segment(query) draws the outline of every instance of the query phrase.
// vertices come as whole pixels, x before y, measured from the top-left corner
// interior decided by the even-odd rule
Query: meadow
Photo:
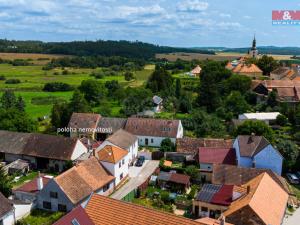
[[[74,68],[63,68],[68,71],[68,74],[63,75],[63,70],[59,68],[47,71],[43,70],[43,65],[17,66],[13,66],[9,64],[0,64],[0,76],[5,77],[5,80],[0,80],[0,92],[2,92],[6,89],[14,89],[16,96],[21,96],[24,98],[26,105],[26,111],[31,117],[35,119],[40,117],[49,116],[53,105],[56,100],[61,101],[65,100],[67,101],[71,98],[73,93],[72,91],[66,92],[45,92],[42,90],[45,84],[49,82],[61,82],[69,84],[77,88],[83,80],[90,79],[96,79],[90,75],[93,71],[101,70],[101,68],[94,69]],[[135,87],[142,86],[154,69],[154,65],[147,65],[143,70],[135,72],[135,79],[131,81],[126,81],[122,72],[119,73],[115,76],[106,76],[98,81],[105,83],[106,81],[117,80],[123,87]],[[107,102],[108,106],[111,107],[111,111],[112,115],[117,116],[121,107],[115,102]],[[6,84],[5,82],[10,79],[19,79],[22,83],[12,84]]]

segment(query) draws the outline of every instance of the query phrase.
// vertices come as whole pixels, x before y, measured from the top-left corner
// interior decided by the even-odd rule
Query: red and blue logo
[[[275,25],[300,25],[300,10],[273,10],[272,13],[272,24]]]

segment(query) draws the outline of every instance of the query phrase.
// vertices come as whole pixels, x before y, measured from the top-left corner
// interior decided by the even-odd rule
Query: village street
[[[288,216],[287,219],[285,216],[283,223],[283,225],[295,225],[299,224],[300,218],[300,209],[298,208],[293,214],[292,216]]]
[[[136,167],[134,166],[129,168],[129,176],[130,178],[128,182],[111,196],[112,198],[120,200],[144,182],[155,170],[159,165],[159,161],[153,160],[146,160],[143,166],[141,167]]]

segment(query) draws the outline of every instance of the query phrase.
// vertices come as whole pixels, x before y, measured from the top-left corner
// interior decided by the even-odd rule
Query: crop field
[[[0,57],[1,59],[12,60],[19,59],[30,60],[33,64],[42,65],[43,65],[49,62],[51,59],[64,57],[67,55],[62,55],[44,54],[26,53],[0,53]]]
[[[74,68],[63,68],[68,71],[68,74],[62,75],[63,70],[60,67],[49,71],[42,70],[43,65],[19,66],[13,66],[9,64],[0,64],[0,76],[5,78],[0,81],[0,92],[6,89],[14,89],[16,96],[21,96],[24,98],[26,105],[26,111],[34,119],[45,116],[49,116],[54,102],[59,101],[68,100],[72,97],[73,91],[65,92],[45,92],[42,90],[45,84],[49,82],[61,82],[69,84],[74,87],[78,87],[84,79],[96,79],[90,75],[94,69]],[[131,81],[126,81],[122,72],[115,76],[106,76],[101,79],[96,80],[104,83],[107,81],[116,80],[125,87],[135,87],[142,86],[146,81],[155,67],[148,65],[142,71],[135,71],[135,79]],[[108,105],[112,111],[112,115],[117,115],[121,107],[115,102],[109,102]],[[22,83],[12,84],[7,84],[6,81],[10,79],[19,79]],[[102,70],[98,68],[94,70]]]

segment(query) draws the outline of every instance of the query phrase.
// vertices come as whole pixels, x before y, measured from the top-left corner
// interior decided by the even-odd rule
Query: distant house
[[[262,76],[263,75],[263,71],[257,66],[255,64],[251,64],[241,63],[232,69],[232,72],[240,75],[244,75],[253,78],[258,78]]]
[[[177,225],[181,224],[188,225],[202,225],[195,221],[169,213],[168,213],[134,204],[128,202],[122,201],[107,197],[93,194],[90,198],[86,206],[81,208],[77,208],[63,217],[53,225],[77,224],[92,225],[111,225],[130,224],[135,225],[139,224],[148,225]],[[78,220],[78,223],[74,222]]]
[[[70,130],[70,137],[78,137],[76,138],[88,137],[94,139],[96,138],[96,131],[97,125],[101,117],[99,114],[87,113],[73,113],[69,122],[68,127]]]
[[[190,186],[190,177],[186,175],[182,174],[173,173],[169,172],[165,172],[161,171],[158,176],[157,179],[158,185],[162,188],[172,189],[173,191],[177,191],[181,193],[186,193]]]
[[[238,199],[232,203],[229,207],[223,214],[227,221],[236,225],[254,224],[264,224],[281,225],[284,217],[287,205],[288,195],[267,173],[263,173],[246,183],[241,186],[247,190],[246,196]]]
[[[202,186],[202,188],[193,201],[193,212],[195,216],[200,217],[219,218],[228,208],[233,202],[244,195],[246,191],[244,188],[237,186],[232,185],[214,184],[207,184],[207,183]]]
[[[239,135],[235,140],[233,146],[236,151],[237,161],[237,165],[250,168],[252,167],[255,168],[270,169],[279,175],[281,175],[282,169],[283,158],[281,154],[272,146],[268,140],[261,136],[249,135]]]
[[[236,165],[236,154],[234,149],[232,148],[216,148],[200,147],[199,150],[198,158],[200,166],[200,172],[201,178],[203,182],[207,181],[211,181],[211,179],[213,168],[213,164],[223,164]]]
[[[281,114],[278,112],[262,112],[260,113],[248,113],[240,114],[238,117],[239,120],[257,120],[262,121],[269,125],[274,125],[276,122],[277,117]]]
[[[222,139],[202,138],[194,138],[185,137],[181,138],[176,139],[176,151],[180,153],[186,153],[191,154],[195,156],[198,155],[200,146],[201,147],[216,148],[231,148],[233,143],[233,140],[229,139]]]
[[[177,138],[183,138],[183,128],[182,124],[180,120],[169,120],[159,119],[137,118],[128,118],[125,128],[126,131],[131,133],[137,136],[139,141],[139,146],[147,146],[160,147],[162,141],[167,138],[170,138],[173,143],[175,144]]]
[[[103,117],[102,116],[98,123],[97,127],[97,131],[96,138],[98,140],[103,141],[110,135],[121,129],[124,129],[125,125],[126,125],[127,119],[123,118],[104,117]]]
[[[293,76],[295,73],[296,72],[292,69],[288,67],[280,67],[276,69],[270,73],[270,77],[273,81],[274,80],[291,79],[292,81]]]
[[[154,97],[152,98],[154,106],[153,109],[154,112],[157,113],[161,112],[163,108],[163,99],[161,97],[154,95],[156,96],[152,96]]]
[[[195,77],[199,77],[202,69],[198,64],[194,69],[190,71],[191,76]]]
[[[82,162],[63,173],[53,179],[52,178],[39,193],[38,196],[38,208],[46,210],[55,211],[68,211],[72,210],[76,206],[80,205],[84,206],[89,197],[92,192],[102,195],[109,195],[114,189],[114,182],[115,178],[107,171],[95,157],[91,157],[91,158],[87,160]]]
[[[37,196],[39,193],[47,184],[53,177],[51,176],[43,175],[39,175],[39,176],[32,180],[13,190],[14,199],[20,200],[25,202],[28,203],[32,203],[33,207],[35,207],[37,203]]]
[[[138,140],[137,136],[133,135],[130,133],[122,129],[120,129],[110,136],[98,147],[96,151],[98,151],[105,147],[105,146],[110,145],[116,146],[122,149],[124,149],[128,151],[128,160],[127,164],[131,164],[136,159],[138,151]]]
[[[3,225],[11,225],[15,224],[15,218],[14,207],[13,203],[9,200],[0,192],[0,224]]]
[[[107,145],[99,151],[97,152],[96,156],[104,167],[106,169],[115,177],[115,186],[117,186],[128,177],[128,162],[129,160],[128,155],[128,151],[112,145]]]
[[[67,161],[73,161],[83,154],[87,152],[87,149],[78,139],[59,136],[42,134],[32,133],[25,133],[5,131],[0,131],[0,155],[5,161],[10,162],[20,159],[30,162],[31,166],[37,169],[48,169],[59,172],[63,170]]]

